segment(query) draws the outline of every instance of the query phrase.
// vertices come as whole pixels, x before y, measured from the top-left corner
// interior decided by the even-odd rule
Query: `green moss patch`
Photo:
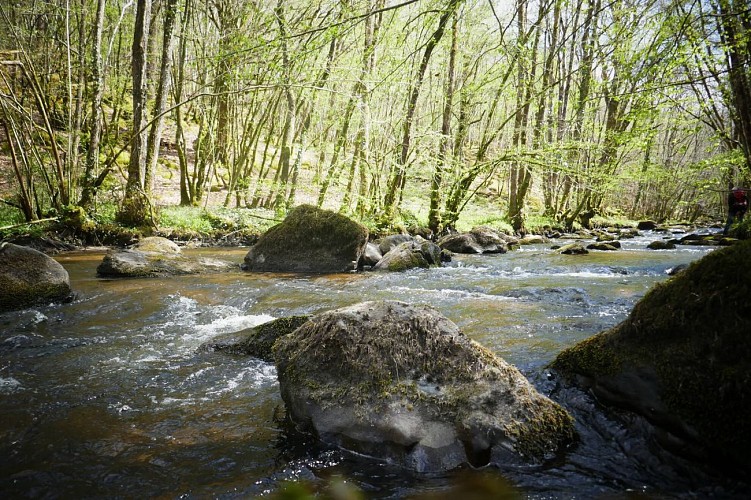
[[[677,422],[678,432],[691,435],[712,449],[748,464],[747,450],[751,445],[751,421],[748,417],[751,399],[751,241],[745,241],[710,253],[667,282],[656,286],[637,304],[627,319],[615,328],[597,335],[561,353],[552,365],[565,373],[582,375],[609,389],[618,390],[618,377],[627,374],[655,373],[656,380],[649,382],[668,414],[647,415],[661,422]],[[644,406],[644,402],[633,401],[635,407]]]

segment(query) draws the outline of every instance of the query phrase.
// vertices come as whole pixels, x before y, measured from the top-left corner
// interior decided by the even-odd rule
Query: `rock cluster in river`
[[[63,266],[50,257],[34,249],[4,242],[0,244],[0,312],[21,309],[42,303],[65,301],[72,297],[69,276]]]
[[[151,277],[192,274],[223,271],[237,269],[237,265],[232,263],[216,259],[204,257],[191,258],[183,255],[180,248],[173,242],[163,237],[148,237],[141,240],[131,248],[125,249],[110,249],[105,255],[97,270],[98,275],[104,277]]]
[[[468,232],[449,234],[439,239],[437,243],[441,248],[455,253],[468,254],[503,253],[507,253],[509,246],[518,246],[520,241],[516,238],[508,235],[485,226],[479,226],[472,229]]]
[[[666,432],[657,433],[670,445],[706,458],[716,456],[733,461],[747,470],[751,465],[748,451],[751,447],[751,306],[751,241],[745,241],[729,247],[717,250],[690,265],[667,282],[656,286],[636,305],[627,319],[615,327],[563,351],[552,364],[568,378],[592,389],[599,399],[637,411]]]
[[[563,408],[537,392],[519,371],[462,334],[456,325],[431,308],[390,301],[364,303],[316,315],[290,334],[280,338],[273,347],[281,392],[290,416],[297,423],[313,430],[322,440],[360,453],[394,461],[416,471],[444,471],[468,462],[473,464],[538,462],[551,457],[575,437],[573,419]]]

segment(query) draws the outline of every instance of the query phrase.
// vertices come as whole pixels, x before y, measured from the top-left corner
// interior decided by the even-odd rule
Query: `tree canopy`
[[[170,204],[272,209],[281,214],[300,203],[311,203],[388,226],[400,215],[411,214],[436,232],[455,227],[465,211],[480,201],[522,233],[529,216],[543,215],[567,227],[588,223],[594,214],[611,213],[662,220],[721,215],[728,184],[745,185],[751,177],[751,9],[743,0],[534,0],[53,0],[3,3],[0,10],[0,198],[30,222],[78,205],[90,213],[115,204],[122,225],[150,225],[159,206]]]

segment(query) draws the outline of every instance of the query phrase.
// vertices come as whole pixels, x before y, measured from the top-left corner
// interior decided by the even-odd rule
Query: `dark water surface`
[[[445,491],[455,483],[456,473],[426,477],[413,476],[393,466],[318,445],[314,440],[290,436],[282,422],[283,410],[273,365],[254,359],[196,350],[201,344],[280,316],[314,313],[366,300],[393,299],[432,305],[472,337],[521,369],[540,388],[575,414],[582,441],[553,463],[525,468],[487,467],[484,473],[508,481],[524,496],[534,498],[622,498],[635,496],[743,498],[751,489],[723,474],[673,456],[654,443],[643,422],[629,414],[603,410],[587,395],[573,389],[559,389],[543,369],[560,350],[620,322],[653,284],[667,279],[665,269],[698,259],[711,249],[685,246],[671,251],[649,251],[644,248],[656,235],[623,241],[624,250],[577,256],[556,255],[547,245],[530,246],[501,256],[459,256],[445,268],[394,273],[369,273],[315,276],[242,273],[156,279],[104,280],[94,274],[102,253],[73,253],[56,257],[68,271],[79,298],[71,304],[54,305],[0,315],[0,495],[4,497],[256,497],[276,491],[288,480],[306,480],[322,486],[342,477],[373,498],[399,498],[416,494]],[[186,250],[241,262],[247,249]]]

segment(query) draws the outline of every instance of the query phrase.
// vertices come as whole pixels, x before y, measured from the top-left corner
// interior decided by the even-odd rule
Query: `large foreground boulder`
[[[72,295],[68,273],[57,261],[37,250],[9,243],[1,243],[0,248],[0,312],[21,309],[42,303],[68,300]]]
[[[290,212],[283,222],[269,229],[249,251],[244,260],[246,270],[264,272],[334,273],[355,270],[368,238],[368,230],[363,226],[340,214],[307,205],[301,205]]]
[[[667,282],[656,286],[638,303],[625,321],[610,330],[598,334],[562,352],[552,365],[573,381],[592,389],[601,400],[636,411],[653,422],[663,442],[688,453],[729,459],[748,470],[751,464],[748,452],[751,447],[751,277],[751,241],[714,251],[696,262]]]
[[[192,258],[183,255],[180,249],[174,242],[162,237],[148,237],[136,244],[133,248],[125,249],[112,249],[108,251],[97,268],[97,274],[102,277],[154,277],[195,274],[233,270],[239,268],[236,264],[216,259],[205,257]]]
[[[324,441],[361,453],[396,462],[416,471],[444,471],[468,462],[472,464],[538,462],[551,457],[575,436],[572,417],[560,406],[538,393],[519,371],[461,333],[456,325],[432,308],[391,301],[364,303],[320,314],[276,342],[274,352],[282,396],[292,420],[314,431]]]

